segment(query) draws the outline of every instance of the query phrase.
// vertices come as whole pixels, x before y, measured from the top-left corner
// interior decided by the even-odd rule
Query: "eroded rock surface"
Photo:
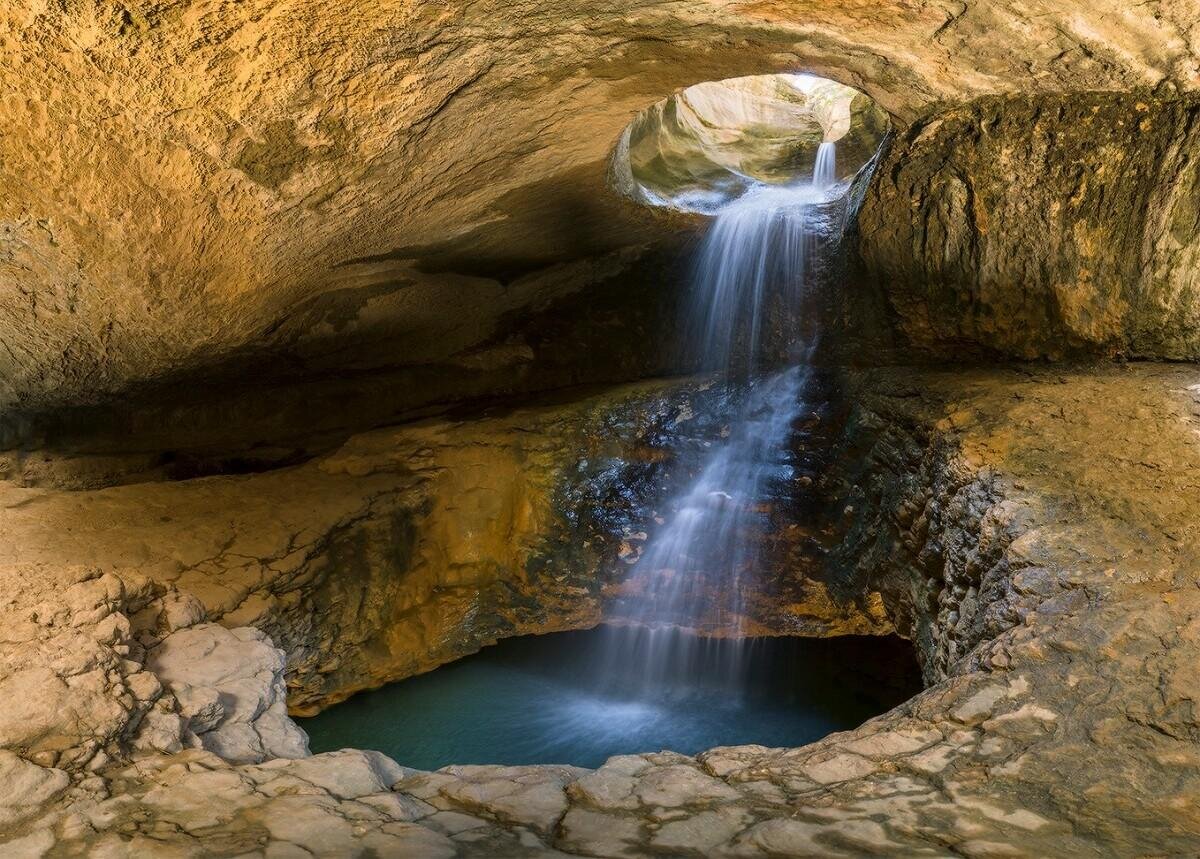
[[[594,772],[568,767],[450,767],[436,773],[414,772],[373,753],[345,752],[247,766],[198,748],[170,755],[133,748],[110,760],[36,746],[35,736],[0,762],[29,793],[6,805],[6,848],[15,855],[286,855],[345,856],[859,856],[865,854],[999,856],[1191,855],[1200,845],[1194,668],[1200,643],[1200,596],[1195,591],[1198,528],[1192,516],[1200,483],[1200,389],[1195,366],[1132,366],[1099,370],[875,371],[855,385],[858,403],[845,438],[847,462],[867,464],[862,474],[845,474],[845,502],[858,518],[840,558],[846,586],[869,579],[881,590],[898,627],[916,635],[932,686],[908,703],[857,728],[799,749],[720,748],[692,757],[667,752],[616,757]],[[61,636],[99,642],[84,662],[138,655],[113,614],[132,615],[131,633],[153,643],[203,622],[177,590],[86,573],[72,578],[56,570],[28,580],[61,598],[45,613],[17,600],[7,606],[30,625],[3,648],[15,669]],[[145,704],[130,694],[116,737]]]
[[[863,90],[904,126],[938,108],[989,94],[1197,88],[1196,10],[1188,0],[1063,0],[1053,3],[872,0],[844,5],[812,0],[646,2],[491,2],[454,8],[402,0],[207,3],[196,0],[163,0],[154,4],[9,2],[0,11],[0,93],[5,134],[0,144],[0,396],[7,432],[24,433],[10,409],[29,414],[121,394],[140,384],[160,383],[159,400],[225,370],[212,395],[225,394],[251,366],[256,377],[389,368],[405,371],[389,394],[406,402],[555,385],[537,369],[575,343],[568,335],[546,350],[512,316],[526,318],[567,295],[617,289],[649,242],[673,231],[604,188],[609,151],[637,112],[689,84],[757,73],[807,70]],[[582,359],[574,354],[574,373],[612,379],[609,362]],[[257,388],[243,392],[242,413],[250,412]]]
[[[234,762],[258,762],[267,758],[300,758],[308,755],[307,738],[287,716],[287,692],[284,680],[285,657],[262,631],[247,626],[231,630],[208,622],[181,630],[163,639],[147,653],[147,667],[172,693],[178,702],[185,738]]]
[[[1198,206],[1197,116],[1200,104],[1195,98],[1139,91],[1054,97],[1019,95],[989,98],[925,118],[905,131],[884,156],[860,212],[861,248],[907,343],[939,356],[961,358],[964,354],[1059,358],[1098,353],[1195,359],[1200,352],[1200,307],[1196,275]]]
[[[290,706],[306,713],[360,690],[427,670],[505,636],[594,626],[667,509],[659,504],[690,474],[736,410],[736,399],[723,386],[702,382],[639,384],[572,403],[515,410],[484,419],[437,419],[356,436],[332,453],[299,466],[253,475],[119,485],[88,492],[0,484],[0,529],[20,537],[0,548],[0,565],[80,564],[139,573],[171,584],[198,602],[205,617],[229,627],[256,626],[287,652]],[[766,534],[774,570],[748,602],[746,628],[765,634],[862,634],[891,629],[878,600],[833,598],[812,560],[825,536],[788,524],[788,498],[779,498],[778,533]],[[162,655],[171,676],[205,691],[216,681],[187,678],[185,650],[177,659]],[[245,707],[271,706],[261,685]],[[219,652],[216,641],[206,640],[197,649]],[[208,748],[225,729],[204,737]]]
[[[812,175],[820,143],[836,143],[838,155],[834,179],[850,179],[873,157],[891,126],[886,114],[866,96],[850,87],[808,75],[783,74],[745,77],[697,84],[646,109],[628,126],[614,152],[612,170],[614,188],[638,201],[696,211],[710,211],[758,182],[785,184]]]

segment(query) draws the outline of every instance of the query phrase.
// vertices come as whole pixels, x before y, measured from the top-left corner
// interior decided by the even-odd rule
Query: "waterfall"
[[[704,240],[697,259],[692,296],[692,321],[688,328],[690,343],[701,350],[701,365],[707,369],[730,370],[735,357],[741,354],[751,370],[758,360],[762,337],[765,303],[770,294],[792,308],[800,299],[812,237],[809,221],[812,204],[823,198],[813,184],[781,187],[762,185],[752,188],[717,214]]]
[[[793,366],[765,375],[756,374],[768,301],[780,301],[794,310],[802,296],[815,243],[823,223],[817,205],[830,199],[827,189],[834,183],[834,143],[822,143],[812,181],[788,186],[756,186],[718,212],[698,252],[688,330],[707,368],[725,371],[727,378],[738,355],[749,372],[741,404],[723,439],[714,442],[694,480],[663,510],[665,520],[651,537],[629,577],[639,582],[635,595],[618,603],[610,620],[618,626],[609,647],[609,670],[627,676],[632,668],[641,676],[641,696],[654,699],[675,690],[698,691],[714,683],[735,692],[741,664],[711,665],[705,639],[687,633],[702,627],[706,633],[741,639],[747,631],[742,592],[759,565],[758,547],[770,528],[767,500],[773,484],[793,479],[788,450],[793,424],[801,413],[807,377],[805,344],[792,353]]]
[[[816,188],[824,190],[833,186],[836,180],[836,143],[825,141],[819,145],[813,172],[812,184]]]
[[[742,669],[739,648],[722,648],[727,664],[713,665],[706,639],[690,634],[701,625],[724,637],[740,638],[745,632],[741,589],[755,573],[760,537],[770,531],[769,513],[762,501],[770,494],[770,483],[793,477],[786,450],[792,423],[800,411],[806,373],[797,366],[753,381],[740,410],[729,426],[729,435],[711,450],[697,477],[664,511],[669,518],[650,540],[636,566],[636,575],[645,580],[644,589],[613,621],[628,624],[611,642],[613,671],[625,672],[637,665],[642,697],[698,691],[698,680],[708,686],[735,687]]]

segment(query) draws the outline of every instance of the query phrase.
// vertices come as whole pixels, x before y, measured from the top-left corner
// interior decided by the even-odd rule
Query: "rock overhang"
[[[1196,53],[1186,40],[1190,12],[1183,3],[1161,2],[1131,10],[1118,3],[1062,3],[1035,16],[1013,3],[903,5],[884,1],[835,7],[822,3],[691,4],[679,8],[627,2],[602,14],[578,4],[443,11],[399,1],[343,5],[335,17],[313,2],[283,8],[264,0],[220,13],[180,0],[126,15],[115,9],[9,8],[0,26],[8,47],[1,67],[8,129],[0,153],[4,299],[0,304],[0,399],[11,414],[105,400],[141,384],[161,382],[245,358],[282,375],[313,373],[310,363],[362,367],[447,367],[474,357],[496,334],[503,311],[522,312],[542,295],[537,289],[508,309],[496,286],[515,273],[558,271],[562,258],[537,252],[538,225],[515,226],[524,203],[505,197],[523,187],[551,197],[572,186],[603,194],[605,155],[636,112],[686,85],[739,75],[804,70],[856,87],[875,99],[901,128],[943,106],[998,92],[1052,93],[1196,86]],[[647,223],[629,209],[602,218],[621,227],[577,234],[571,259],[606,259],[642,238],[678,232],[678,224]],[[509,379],[522,373],[520,343],[487,359],[507,364]],[[510,260],[475,251],[503,243]],[[596,277],[577,273],[582,288],[595,288]]]

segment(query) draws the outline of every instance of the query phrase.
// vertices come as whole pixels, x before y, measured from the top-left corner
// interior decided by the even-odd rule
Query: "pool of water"
[[[563,763],[595,768],[612,755],[668,750],[691,754],[716,746],[755,743],[770,746],[793,746],[811,742],[831,732],[851,728],[907,699],[921,689],[920,674],[909,643],[896,637],[842,637],[830,639],[758,639],[741,642],[701,639],[675,632],[669,645],[681,651],[678,676],[657,679],[648,689],[626,630],[603,626],[592,630],[510,639],[438,670],[359,695],[301,722],[315,753],[349,747],[381,750],[403,765],[432,770],[450,764],[518,764]],[[614,664],[613,654],[629,655]]]

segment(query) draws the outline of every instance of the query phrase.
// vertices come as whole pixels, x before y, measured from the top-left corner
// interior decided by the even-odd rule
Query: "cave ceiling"
[[[134,385],[261,354],[303,369],[520,360],[521,350],[487,354],[501,324],[554,291],[585,290],[599,275],[579,261],[608,257],[662,229],[662,222],[611,195],[605,183],[609,151],[636,113],[686,85],[741,75],[803,70],[854,86],[878,101],[901,130],[934,111],[989,94],[1118,90],[1187,93],[1198,88],[1199,12],[1188,2],[899,2],[895,0],[720,2],[538,2],[449,4],[356,0],[341,3],[213,0],[137,2],[17,0],[0,10],[0,405],[21,410],[94,401]],[[530,275],[556,267],[572,270],[552,288],[529,284]]]

